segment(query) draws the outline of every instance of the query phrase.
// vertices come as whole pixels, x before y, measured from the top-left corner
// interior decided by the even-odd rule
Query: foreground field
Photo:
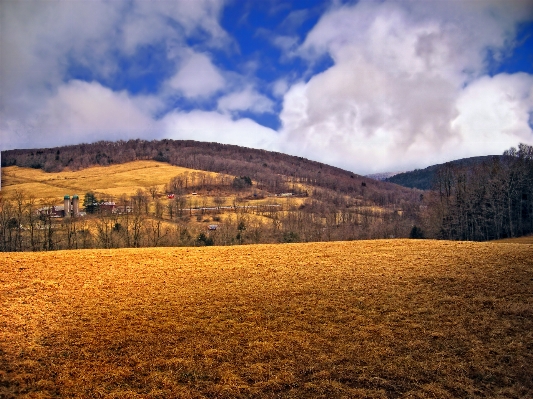
[[[533,244],[533,235],[528,235],[530,236],[526,236],[514,238],[510,238],[498,240],[493,241],[493,242],[498,243],[507,243],[526,244]]]
[[[379,241],[193,248],[167,248],[0,254],[0,398],[54,398],[174,398],[227,397],[420,398],[533,397],[533,245],[393,240]]]

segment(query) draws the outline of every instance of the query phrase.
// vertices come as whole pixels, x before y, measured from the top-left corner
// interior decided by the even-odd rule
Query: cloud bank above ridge
[[[6,1],[1,3],[0,84],[0,149],[46,147],[92,141],[136,138],[153,139],[171,138],[213,141],[286,152],[335,165],[360,173],[411,169],[462,157],[499,153],[521,142],[533,144],[533,66],[523,71],[500,71],[497,66],[512,56],[513,48],[521,45],[517,37],[523,27],[532,27],[533,9],[529,1],[442,2],[411,1],[307,2],[305,8],[297,8],[298,2],[288,6],[272,0],[269,11],[246,1],[236,5],[216,0],[161,2],[130,1],[126,2]]]
[[[531,7],[525,2],[361,2],[351,6],[342,6],[327,13],[309,33],[300,48],[300,54],[311,62],[325,56],[333,58],[333,66],[304,83],[294,84],[286,95],[281,118],[284,123],[283,142],[290,153],[303,144],[303,154],[323,153],[327,163],[339,158],[341,166],[365,165],[365,172],[388,170],[403,170],[457,158],[485,154],[497,154],[521,141],[531,143],[533,139],[529,116],[533,110],[532,74],[501,74],[491,77],[487,75],[487,51],[505,52],[516,33],[516,24],[524,18],[531,18]]]

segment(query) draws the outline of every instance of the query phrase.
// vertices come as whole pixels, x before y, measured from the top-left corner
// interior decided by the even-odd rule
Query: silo
[[[70,197],[69,195],[65,195],[64,198],[64,213],[65,217],[69,217],[70,215]]]
[[[73,215],[76,216],[79,214],[79,199],[78,195],[74,195],[72,201]]]

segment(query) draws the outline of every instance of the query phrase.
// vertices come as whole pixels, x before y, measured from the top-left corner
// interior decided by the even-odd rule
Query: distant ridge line
[[[410,171],[395,174],[392,176],[384,179],[385,182],[395,183],[404,187],[425,190],[429,190],[432,188],[437,171],[447,165],[450,165],[456,167],[467,167],[469,168],[477,166],[487,161],[493,160],[495,158],[502,159],[506,157],[503,155],[490,155],[486,156],[480,156],[460,159],[440,164],[432,165],[422,169],[417,169]]]
[[[104,166],[140,160],[153,160],[191,169],[241,176],[248,176],[257,181],[266,182],[274,189],[289,181],[299,182],[348,194],[362,193],[361,187],[367,187],[366,192],[372,191],[371,186],[379,191],[385,190],[409,193],[405,189],[391,186],[385,182],[379,182],[340,168],[304,158],[266,150],[243,147],[235,145],[187,140],[174,140],[168,139],[148,141],[137,139],[126,141],[101,141],[90,144],[82,144],[40,149],[18,149],[5,151],[1,162],[3,167],[13,165],[44,170],[46,172],[58,172],[67,168],[74,170],[81,170],[91,166]]]

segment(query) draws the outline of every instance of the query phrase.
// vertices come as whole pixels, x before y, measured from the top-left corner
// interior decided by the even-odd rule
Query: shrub
[[[414,239],[422,239],[424,238],[424,234],[422,230],[422,229],[415,225],[416,226],[413,226],[410,232],[409,238]]]
[[[197,239],[197,240],[200,244],[201,245],[210,246],[214,245],[214,240],[203,233],[200,233]]]

